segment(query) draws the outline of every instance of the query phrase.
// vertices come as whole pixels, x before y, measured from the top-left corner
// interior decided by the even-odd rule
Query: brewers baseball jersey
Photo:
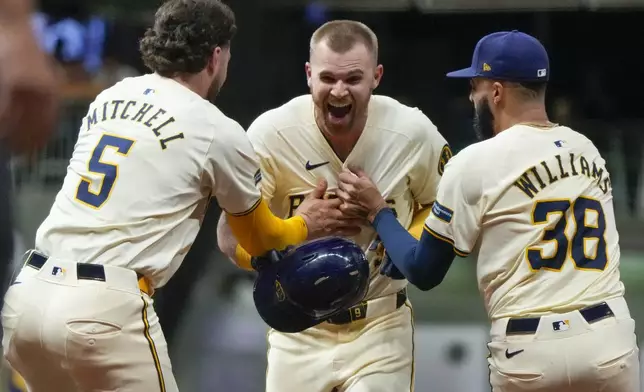
[[[373,96],[369,104],[367,123],[355,146],[344,162],[338,157],[317,126],[314,117],[314,105],[310,94],[295,98],[282,106],[264,113],[253,122],[248,131],[248,136],[259,157],[262,174],[262,193],[275,214],[282,217],[291,217],[299,205],[315,187],[319,178],[326,178],[329,184],[328,192],[332,195],[337,188],[337,177],[345,166],[357,166],[363,169],[376,184],[389,205],[394,209],[401,224],[408,228],[419,205],[429,205],[434,201],[437,187],[445,162],[452,156],[445,140],[434,125],[419,109],[406,106],[389,97]],[[384,255],[384,249],[372,227],[364,226],[360,235],[353,238],[365,251],[372,267],[372,279],[367,299],[393,293],[403,288],[408,283],[404,280],[392,280],[379,274],[379,267]]]
[[[447,165],[432,212],[426,222],[426,229],[435,236],[453,244],[456,253],[462,256],[472,254],[477,260],[478,283],[491,319],[537,315],[549,312],[565,312],[623,295],[624,290],[619,274],[620,251],[613,207],[611,182],[604,160],[590,140],[567,127],[555,126],[546,128],[520,123],[490,139],[470,146],[455,156]]]
[[[242,127],[209,102],[176,81],[153,74],[126,79],[98,95],[83,121],[62,188],[56,197],[50,213],[37,232],[36,248],[47,255],[76,262],[106,264],[133,269],[149,278],[156,287],[162,286],[177,269],[194,241],[210,197],[216,197],[222,208],[231,213],[242,213],[254,206],[261,196],[257,183],[259,179],[258,161]]]

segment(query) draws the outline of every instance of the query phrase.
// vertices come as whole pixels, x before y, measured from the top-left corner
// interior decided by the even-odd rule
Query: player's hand
[[[5,144],[15,153],[23,153],[33,151],[43,146],[55,128],[58,105],[57,83],[53,65],[51,61],[39,47],[29,24],[16,22],[15,26],[7,25],[0,27],[0,140]]]
[[[324,198],[328,185],[327,180],[321,179],[316,187],[299,206],[295,214],[303,217],[307,225],[308,231],[308,240],[331,235],[348,236],[353,236],[359,234],[361,230],[360,226],[367,223],[363,220],[343,213],[339,208],[343,202],[339,198],[325,199]]]
[[[375,184],[367,175],[364,171],[358,168],[345,169],[340,173],[339,178],[337,196],[345,202],[348,206],[344,208],[350,208],[355,211],[358,207],[366,212],[368,221],[372,223],[374,218],[381,209],[387,207],[386,202]]]
[[[276,263],[280,261],[294,246],[290,246],[283,250],[279,251],[274,249],[261,256],[251,257],[251,266],[255,271],[259,271],[268,266]]]

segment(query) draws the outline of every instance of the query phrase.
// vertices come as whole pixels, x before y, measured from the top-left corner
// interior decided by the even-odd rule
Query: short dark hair
[[[367,26],[363,23],[351,20],[334,20],[326,23],[317,29],[312,35],[310,44],[313,51],[313,46],[324,40],[330,49],[337,53],[345,53],[350,50],[358,43],[364,44],[367,49],[372,53],[377,61],[378,55],[378,42],[376,34]]]
[[[544,95],[547,87],[547,82],[543,81],[538,81],[534,82],[521,82],[517,84],[524,90],[523,92],[526,97],[532,98],[536,98],[540,97]]]
[[[197,74],[205,68],[216,47],[224,47],[229,45],[236,32],[235,16],[232,10],[219,0],[168,0],[156,11],[154,26],[148,29],[139,44],[143,62],[146,67],[164,77],[171,77],[181,74]]]

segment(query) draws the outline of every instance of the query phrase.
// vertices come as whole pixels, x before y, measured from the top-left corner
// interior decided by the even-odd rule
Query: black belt
[[[103,265],[98,264],[76,263],[76,274],[78,279],[100,281],[105,282],[106,280],[105,270]],[[27,257],[25,265],[40,270],[49,258],[36,252],[31,252]]]
[[[341,312],[327,320],[328,323],[339,325],[344,324],[348,324],[354,321],[365,319],[367,314],[368,302],[366,301],[347,309],[346,311]],[[396,309],[400,308],[407,300],[406,289],[403,289],[396,293]]]
[[[509,320],[506,329],[506,335],[515,334],[532,334],[536,332],[540,323],[541,317],[536,317],[532,318],[513,318]],[[605,318],[614,316],[612,309],[604,302],[584,308],[579,310],[582,316],[590,324],[599,321]],[[558,326],[553,326],[553,328],[558,328]]]

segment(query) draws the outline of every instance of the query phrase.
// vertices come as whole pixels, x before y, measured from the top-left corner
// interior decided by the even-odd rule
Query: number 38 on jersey
[[[605,234],[606,228],[606,221],[601,202],[584,196],[572,201],[564,199],[539,201],[534,204],[531,217],[533,225],[549,224],[555,215],[560,218],[544,229],[541,240],[537,245],[527,248],[526,257],[531,269],[535,272],[542,269],[553,271],[560,271],[567,260],[571,260],[577,269],[603,271],[608,263]]]

